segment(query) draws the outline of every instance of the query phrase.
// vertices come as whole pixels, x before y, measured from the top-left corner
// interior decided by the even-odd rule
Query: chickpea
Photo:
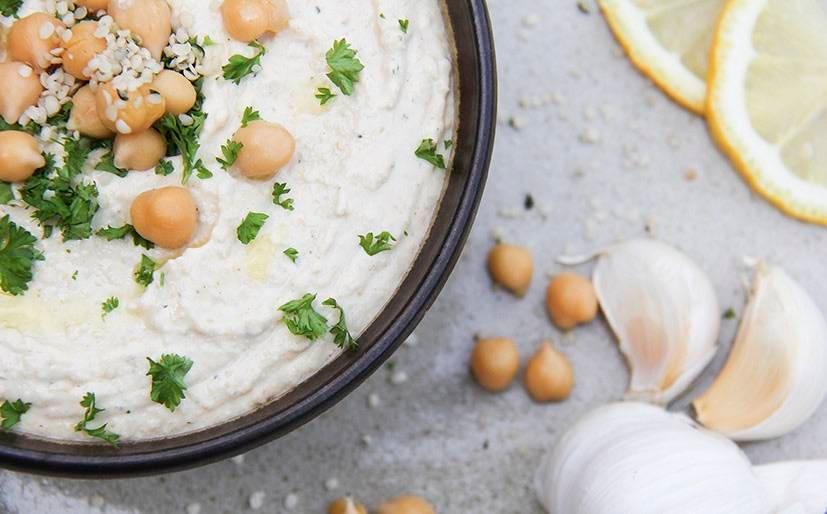
[[[197,99],[197,93],[195,88],[191,82],[181,74],[170,70],[162,70],[155,78],[150,87],[150,89],[159,93],[164,97],[166,106],[166,112],[176,115],[182,114],[188,112],[194,105]]]
[[[92,12],[96,12],[101,10],[105,10],[108,6],[110,0],[73,0],[76,5],[85,7]]]
[[[43,12],[37,12],[15,22],[12,26],[8,35],[7,48],[10,59],[14,61],[21,61],[30,65],[38,72],[46,69],[60,60],[52,52],[61,47],[62,40],[59,34],[64,30],[64,25],[57,19]]]
[[[103,125],[111,131],[123,134],[131,134],[146,130],[165,113],[165,101],[162,95],[152,91],[147,84],[128,94],[126,100],[111,84],[107,83],[99,86],[96,93],[96,107]]]
[[[404,495],[393,499],[380,505],[376,510],[376,514],[435,514],[436,512],[432,505],[427,501],[420,497],[409,495]]]
[[[481,387],[491,392],[499,392],[508,388],[517,374],[519,366],[519,355],[516,345],[512,340],[505,338],[493,338],[489,339],[482,339],[477,342],[471,356],[470,367],[474,377]]]
[[[73,131],[77,130],[81,135],[97,139],[106,139],[111,137],[115,134],[107,128],[103,123],[97,109],[97,105],[95,95],[90,86],[86,85],[79,89],[72,98],[72,108],[69,119],[66,127]]]
[[[140,37],[142,46],[149,50],[153,58],[157,60],[161,59],[163,50],[167,44],[172,31],[171,24],[171,10],[166,0],[110,0],[108,4],[108,12],[120,28],[129,30]]]
[[[291,160],[295,149],[295,141],[291,134],[284,128],[277,124],[264,121],[255,121],[239,129],[233,137],[234,141],[242,143],[243,147],[239,152],[235,165],[245,177],[257,179],[265,179],[274,175]]]
[[[364,505],[356,502],[351,497],[342,497],[331,503],[328,508],[328,514],[367,514],[367,510]]]
[[[16,123],[20,116],[27,108],[36,104],[43,90],[38,74],[27,64],[19,62],[0,63],[0,103],[0,116],[8,123]]]
[[[560,329],[569,330],[580,324],[587,323],[595,318],[598,308],[598,300],[592,283],[586,278],[574,273],[563,273],[554,277],[549,283],[546,294],[546,306],[553,323]]]
[[[94,35],[97,28],[97,23],[89,21],[84,21],[74,26],[71,30],[72,35],[68,42],[65,43],[65,50],[62,55],[64,70],[76,78],[83,80],[87,80],[91,77],[84,72],[90,60],[99,53],[104,51],[107,46],[106,40]]]
[[[503,244],[498,244],[493,247],[488,256],[488,267],[490,275],[495,282],[518,296],[523,296],[529,288],[533,273],[533,258],[528,249],[518,246]]]
[[[46,164],[38,142],[33,136],[25,132],[9,130],[0,132],[0,180],[7,182],[21,182],[32,176],[35,171]]]
[[[250,42],[269,32],[275,34],[287,27],[289,18],[286,0],[224,0],[221,6],[221,11],[225,28],[233,39],[245,42]]]
[[[557,350],[548,342],[544,342],[528,362],[524,377],[524,386],[534,400],[541,403],[561,401],[569,397],[574,384],[574,375],[572,365],[566,356]]]
[[[170,186],[143,192],[136,197],[131,206],[131,213],[132,225],[139,234],[162,248],[173,249],[182,247],[190,241],[197,227],[197,207],[189,191],[182,187]]]
[[[156,167],[166,153],[167,148],[165,139],[160,133],[153,129],[148,130],[134,134],[118,134],[115,138],[113,148],[115,165],[122,169],[143,171]]]

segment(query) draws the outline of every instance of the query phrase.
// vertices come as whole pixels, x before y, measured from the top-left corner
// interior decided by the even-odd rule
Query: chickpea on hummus
[[[401,284],[428,233],[450,168],[455,111],[452,56],[439,0],[0,0],[0,428],[56,439],[108,443],[164,437],[202,429],[238,417],[294,388],[344,351],[358,351],[358,337]]]

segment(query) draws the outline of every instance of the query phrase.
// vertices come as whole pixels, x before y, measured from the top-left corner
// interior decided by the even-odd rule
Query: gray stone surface
[[[608,242],[649,232],[684,249],[706,269],[714,281],[723,308],[732,307],[740,313],[744,300],[742,256],[767,257],[801,280],[822,305],[827,305],[827,275],[824,270],[825,231],[787,219],[751,193],[709,141],[703,121],[678,108],[635,72],[621,54],[598,12],[581,13],[574,0],[491,0],[500,65],[501,121],[492,172],[480,214],[463,258],[442,295],[416,333],[416,346],[404,346],[393,359],[393,371],[407,373],[408,381],[393,385],[389,368],[380,371],[351,396],[314,422],[278,441],[245,455],[243,462],[226,461],[192,471],[161,477],[103,482],[44,479],[0,472],[0,512],[12,514],[71,513],[238,513],[252,511],[251,502],[267,513],[322,513],[328,500],[350,491],[370,504],[406,491],[430,497],[441,513],[541,514],[529,484],[542,452],[573,418],[596,405],[621,397],[628,375],[604,321],[564,336],[553,329],[542,310],[546,274],[558,269],[554,262],[561,253],[586,251]],[[552,406],[533,405],[519,385],[496,397],[482,392],[468,379],[467,360],[474,334],[515,337],[525,358],[544,337],[554,339],[575,363],[577,386],[570,401]],[[495,236],[532,247],[538,268],[530,293],[520,301],[492,288],[484,269],[485,254]],[[786,458],[827,457],[827,407],[798,431],[784,438],[746,447],[757,463]],[[725,320],[721,337],[727,347],[737,325]],[[537,204],[532,211],[524,210],[525,195],[530,192]],[[292,510],[284,506],[289,495],[298,502]],[[378,396],[379,406],[370,407],[370,395]],[[698,174],[694,181],[686,180],[689,169]],[[711,368],[720,368],[723,350]]]

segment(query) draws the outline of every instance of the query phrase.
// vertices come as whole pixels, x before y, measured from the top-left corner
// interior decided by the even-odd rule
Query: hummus
[[[451,50],[439,0],[290,0],[288,28],[258,39],[266,50],[257,69],[238,84],[222,78],[222,68],[233,54],[254,55],[248,44],[232,40],[223,28],[219,1],[175,0],[171,2],[173,25],[185,23],[191,35],[208,36],[213,44],[205,46],[203,87],[205,122],[197,155],[214,175],[210,178],[191,177],[187,185],[198,207],[198,228],[190,244],[178,250],[142,249],[128,238],[110,241],[99,237],[64,242],[58,230],[47,239],[29,207],[19,200],[0,207],[0,212],[38,238],[36,247],[45,257],[35,264],[27,292],[18,296],[0,294],[0,401],[21,399],[32,404],[13,430],[55,439],[95,441],[74,428],[85,413],[79,403],[87,392],[94,392],[100,412],[92,425],[105,424],[123,440],[160,438],[206,428],[243,415],[297,386],[343,352],[330,333],[314,341],[290,332],[278,307],[307,293],[318,294],[314,307],[333,326],[339,313],[321,302],[331,296],[343,307],[351,334],[357,336],[375,318],[403,280],[428,234],[447,174],[414,153],[422,139],[433,139],[448,158],[443,142],[452,139],[455,121]],[[248,106],[289,130],[297,144],[292,160],[271,179],[252,180],[222,169],[217,160]],[[130,171],[124,178],[94,169],[90,158],[83,174],[98,184],[100,209],[93,219],[93,229],[130,223],[130,203],[144,190],[181,184],[181,157],[169,157],[176,171],[166,176],[147,171]],[[164,353],[185,356],[194,363],[185,377],[186,397],[173,412],[151,399],[147,357],[157,361]],[[325,53],[341,38],[346,38],[364,65],[352,96],[343,95],[329,80]],[[242,245],[236,231],[249,211],[270,216],[251,243]],[[360,235],[385,231],[396,237],[391,249],[371,256],[360,246]],[[144,253],[159,265],[147,288],[135,282],[134,273]],[[272,195],[274,181],[288,184],[293,211],[275,204]],[[25,0],[19,16],[48,9],[46,0]],[[338,95],[323,106],[314,95],[321,86]],[[62,149],[41,136],[45,149],[60,158]],[[102,314],[102,302],[117,297],[118,307]],[[299,253],[294,261],[282,252],[291,247]],[[405,31],[398,20],[408,20]]]

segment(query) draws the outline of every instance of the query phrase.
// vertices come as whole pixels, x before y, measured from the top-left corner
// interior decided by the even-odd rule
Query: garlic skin
[[[827,391],[827,323],[821,311],[806,291],[779,267],[758,263],[748,302],[729,357],[722,371],[707,391],[692,403],[700,423],[737,441],[763,440],[784,435],[802,425],[821,404]]]
[[[535,485],[539,499],[550,514],[613,514],[624,513],[647,514],[770,514],[768,495],[753,472],[749,460],[735,444],[721,436],[698,427],[685,415],[669,413],[662,409],[648,404],[627,402],[605,405],[593,410],[567,431],[541,465],[536,476]]]
[[[684,254],[666,244],[653,240],[637,239],[611,246],[600,254],[593,275],[593,281],[600,305],[619,342],[619,346],[630,367],[631,377],[626,396],[630,399],[666,404],[682,393],[710,362],[718,349],[717,341],[720,327],[720,309],[714,289],[707,275]]]
[[[768,492],[770,503],[773,507],[773,512],[779,514],[824,514],[827,502],[827,461],[794,461],[777,463],[755,467],[754,471]]]

